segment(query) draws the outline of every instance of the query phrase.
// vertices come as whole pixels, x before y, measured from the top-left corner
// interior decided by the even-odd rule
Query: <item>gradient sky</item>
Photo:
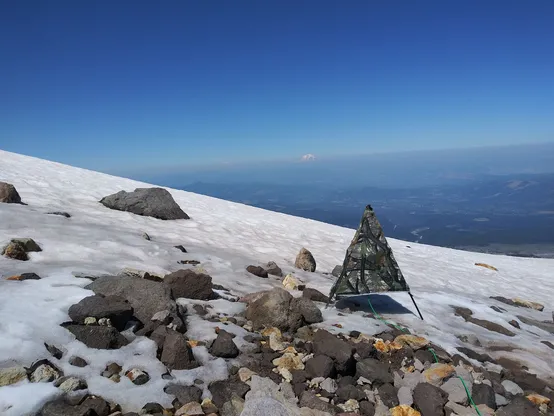
[[[197,165],[249,160],[297,158],[306,153],[324,156],[352,153],[554,141],[554,0],[382,1],[290,0],[177,1],[14,1],[0,0],[0,145],[2,149],[99,170],[152,169],[166,165]]]

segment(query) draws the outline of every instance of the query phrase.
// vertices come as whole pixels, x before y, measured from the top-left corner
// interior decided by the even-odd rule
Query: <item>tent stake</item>
[[[424,320],[420,311],[411,292],[408,292],[419,315],[422,321],[423,320]]]

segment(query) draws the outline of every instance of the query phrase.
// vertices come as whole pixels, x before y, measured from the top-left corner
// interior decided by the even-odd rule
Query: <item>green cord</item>
[[[376,312],[368,296],[368,303],[375,316],[380,320],[387,325],[391,325],[397,329],[403,332],[408,332],[408,330],[399,326],[394,323],[389,323]],[[465,382],[461,376],[457,376],[461,381],[466,392],[468,398],[478,415],[481,416],[483,415],[481,413],[475,404],[469,391],[465,383]],[[427,348],[433,355],[436,363],[440,363],[439,362],[438,358],[435,352],[432,348]]]

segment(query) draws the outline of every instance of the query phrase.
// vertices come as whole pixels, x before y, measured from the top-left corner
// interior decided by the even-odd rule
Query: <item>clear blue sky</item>
[[[12,1],[0,0],[0,145],[2,149],[101,170],[142,169],[181,164],[186,165],[278,158],[298,158],[306,152],[318,155],[552,141],[554,136],[554,0],[384,1],[328,0],[140,1]]]

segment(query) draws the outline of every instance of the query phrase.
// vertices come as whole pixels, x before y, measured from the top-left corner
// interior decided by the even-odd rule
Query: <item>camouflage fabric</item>
[[[350,245],[347,250],[341,273],[331,290],[329,297],[331,299],[335,296],[394,291],[410,291],[409,287],[404,278],[384,235],[382,228],[371,206],[367,205],[365,209],[360,225]]]

